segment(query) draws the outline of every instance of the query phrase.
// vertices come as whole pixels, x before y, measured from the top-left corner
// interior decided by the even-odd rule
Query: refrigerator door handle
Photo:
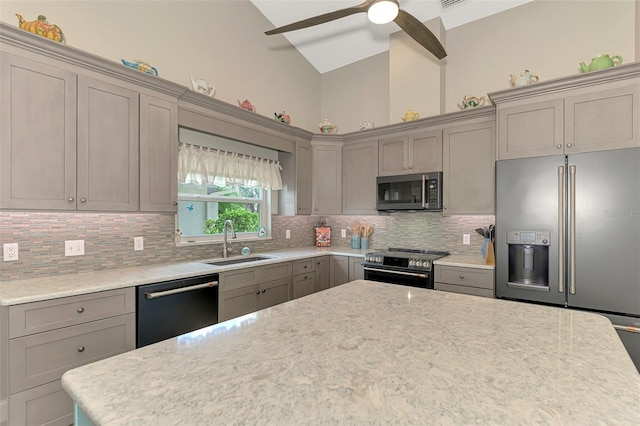
[[[564,166],[558,166],[558,242],[558,293],[564,293],[564,261],[565,263],[564,254],[564,220],[566,211],[565,207],[565,170]]]
[[[569,294],[576,294],[576,262],[575,249],[576,245],[575,241],[576,237],[575,229],[576,225],[576,215],[575,206],[576,202],[575,198],[576,174],[576,166],[574,165],[569,166],[569,246]]]

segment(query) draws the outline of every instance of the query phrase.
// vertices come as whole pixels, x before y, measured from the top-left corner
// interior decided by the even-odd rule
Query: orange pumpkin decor
[[[19,21],[19,28],[46,38],[63,43],[65,42],[65,38],[63,32],[57,25],[48,23],[45,16],[41,15],[38,16],[37,20],[31,21],[26,21],[20,14],[16,14]]]

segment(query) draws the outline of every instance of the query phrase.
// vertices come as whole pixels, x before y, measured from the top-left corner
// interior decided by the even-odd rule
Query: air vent
[[[448,8],[464,2],[467,0],[440,0],[443,9],[447,9]]]

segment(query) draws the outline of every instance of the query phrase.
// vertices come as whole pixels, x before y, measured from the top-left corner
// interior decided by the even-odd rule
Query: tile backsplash
[[[0,243],[19,243],[19,260],[10,262],[0,262],[1,280],[23,279],[42,275],[68,273],[117,268],[157,263],[178,262],[221,257],[221,244],[184,246],[176,247],[174,242],[175,222],[174,215],[166,214],[63,213],[19,212],[0,212]],[[484,239],[472,230],[494,223],[494,216],[459,216],[443,217],[440,213],[412,212],[397,213],[366,216],[272,216],[272,238],[243,243],[255,252],[289,248],[313,246],[314,242],[313,227],[323,218],[332,229],[332,246],[350,247],[351,235],[350,230],[356,220],[363,224],[368,223],[375,229],[369,241],[371,250],[395,247],[447,250],[454,254],[478,256]],[[64,240],[85,240],[85,256],[64,257]],[[133,239],[136,235],[144,237],[144,251],[133,251]],[[471,245],[462,245],[462,233],[471,234]],[[340,229],[347,229],[347,238],[340,238]],[[287,228],[291,233],[291,239],[284,239]],[[241,248],[237,242],[233,244],[237,251]]]

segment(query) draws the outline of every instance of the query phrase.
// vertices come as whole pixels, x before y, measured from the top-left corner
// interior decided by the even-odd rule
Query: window
[[[271,209],[270,203],[272,190],[281,188],[280,166],[277,160],[277,152],[272,150],[180,128],[179,168],[178,183],[178,212],[176,218],[178,231],[177,244],[185,244],[199,242],[220,242],[223,238],[223,227],[226,220],[232,220],[238,238],[247,240],[270,235]]]

